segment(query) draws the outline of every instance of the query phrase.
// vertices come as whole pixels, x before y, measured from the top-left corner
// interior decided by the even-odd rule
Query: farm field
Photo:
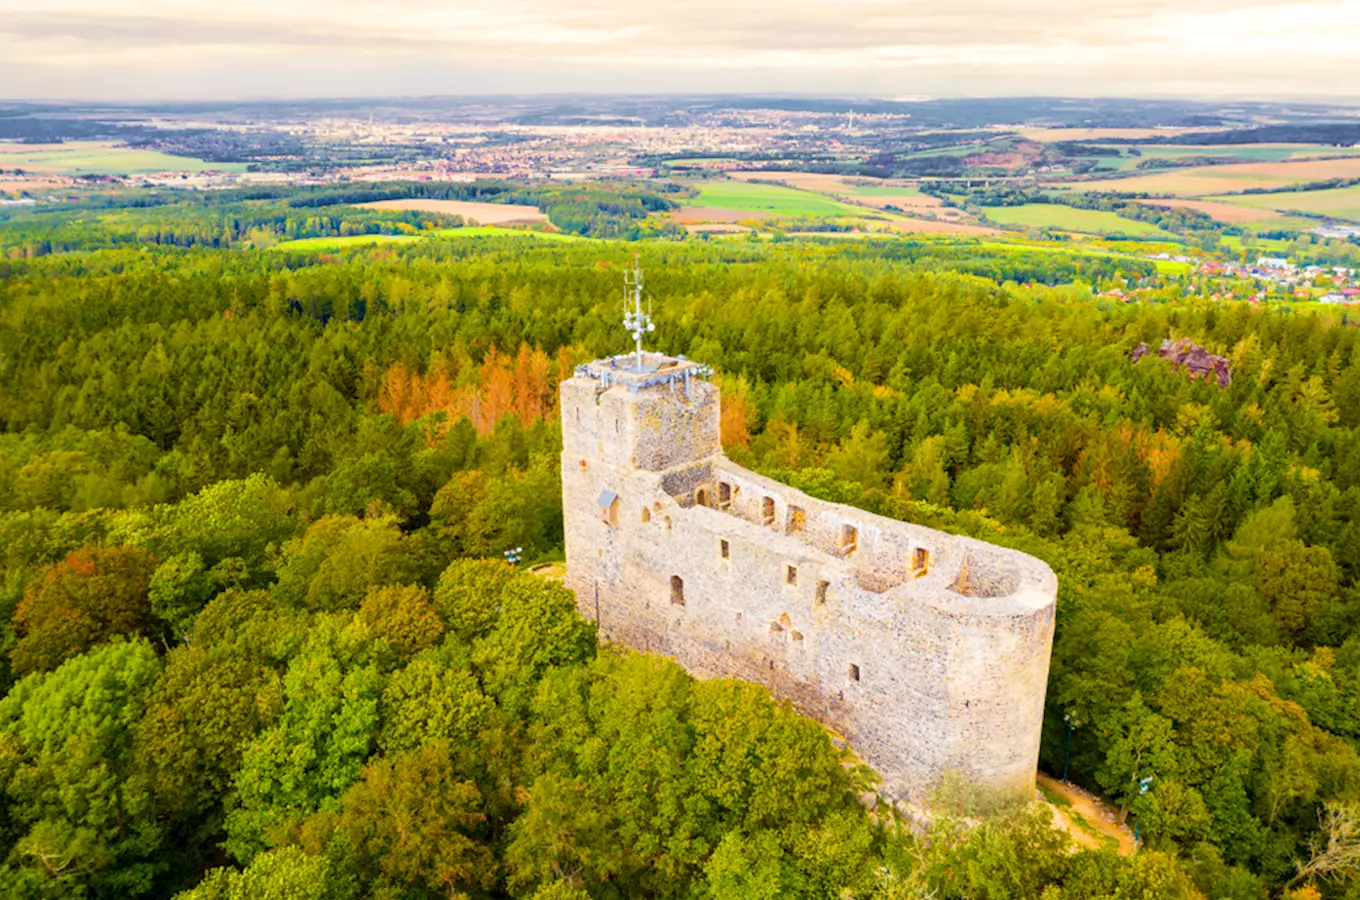
[[[879,209],[890,205],[902,209],[935,208],[941,205],[937,198],[924,194],[912,183],[901,180],[879,183],[866,183],[863,179],[821,173],[740,171],[729,173],[731,177],[745,182],[760,181],[765,182],[776,181],[798,190],[824,194],[858,205]]]
[[[474,220],[483,225],[493,225],[514,222],[546,222],[549,218],[538,208],[528,205],[502,204],[482,202],[429,199],[400,199],[357,204],[361,207],[373,209],[428,212],[446,215],[455,215]]]
[[[977,235],[994,235],[1002,233],[998,229],[984,225],[967,223],[902,217],[892,217],[887,220],[888,226],[896,231],[915,234]]]
[[[1138,145],[1142,158],[1172,159],[1195,157],[1241,159],[1262,162],[1275,162],[1322,157],[1360,157],[1360,148],[1340,148],[1326,145],[1293,143],[1289,144],[1207,145]]]
[[[747,212],[773,216],[858,215],[862,211],[855,207],[812,192],[774,185],[734,182],[706,182],[699,185],[699,196],[686,205]]]
[[[61,175],[125,175],[170,172],[196,173],[205,171],[246,172],[247,165],[239,163],[211,163],[196,159],[165,154],[157,151],[132,149],[105,142],[71,142],[64,144],[33,145],[0,143],[0,168],[19,169],[34,173]]]
[[[858,197],[901,197],[908,196],[934,199],[923,193],[916,187],[912,185],[876,185],[859,183],[861,184],[847,184],[845,193]]]
[[[1301,192],[1286,192],[1244,195],[1229,197],[1211,198],[1247,208],[1282,212],[1293,211],[1323,215],[1352,220],[1360,222],[1360,185],[1351,187]]]
[[[282,242],[271,249],[289,251],[316,251],[335,250],[371,244],[409,242],[435,238],[440,239],[469,239],[481,237],[518,237],[537,238],[556,241],[580,241],[588,239],[579,235],[506,228],[493,226],[471,226],[459,228],[437,229],[414,235],[395,235],[375,234],[329,237],[307,238]]]
[[[1021,250],[1045,253],[1120,259],[1145,259],[1135,254],[1126,253],[1105,249],[1101,246],[1084,246],[1077,244],[1038,243],[1018,241],[981,241],[976,246],[987,249]],[[1189,263],[1172,260],[1153,260],[1159,273],[1166,274],[1185,274],[1191,272],[1194,267]]]
[[[1167,208],[1183,208],[1203,213],[1221,222],[1232,225],[1266,222],[1280,217],[1282,214],[1272,209],[1253,208],[1224,200],[1193,200],[1168,198],[1166,199],[1138,201],[1149,206]]]
[[[294,252],[304,252],[338,250],[374,244],[410,242],[420,240],[425,236],[404,235],[367,234],[360,235],[305,238],[278,243],[269,249],[277,251]]]
[[[1078,209],[1058,204],[1034,203],[1010,207],[988,207],[984,211],[991,220],[1002,224],[1041,228],[1048,228],[1095,234],[1107,233],[1172,240],[1179,240],[1176,236],[1148,223],[1123,218],[1107,211]]]
[[[1231,164],[1180,169],[1124,178],[1084,182],[1071,186],[1077,191],[1136,192],[1181,197],[1200,197],[1250,189],[1269,189],[1330,179],[1360,177],[1360,157],[1343,157],[1338,159]]]
[[[1285,240],[1262,238],[1257,238],[1252,250],[1257,253],[1269,253],[1288,254],[1293,242]],[[1225,235],[1220,241],[1221,246],[1240,251],[1244,249],[1242,238],[1232,235]]]
[[[666,214],[679,224],[687,226],[706,224],[734,224],[753,219],[759,219],[760,215],[747,211],[698,206],[685,206]]]
[[[743,170],[727,172],[727,176],[735,181],[748,182],[779,183],[798,190],[825,193],[848,193],[850,189],[845,178],[839,175],[821,173],[752,171]]]
[[[1360,150],[1309,144],[1255,144],[1251,145],[1139,145],[1133,148],[1117,147],[1122,150],[1137,149],[1140,155],[1102,158],[1100,167],[1123,172],[1135,172],[1140,164],[1147,160],[1182,160],[1196,157],[1249,162],[1277,162],[1324,157],[1360,157]]]
[[[1132,140],[1172,136],[1195,130],[1182,127],[1152,128],[1059,128],[1031,127],[1014,130],[1019,134],[1028,139],[1045,143],[1071,141],[1094,142],[1111,139]]]
[[[466,239],[480,237],[515,237],[536,238],[553,241],[568,242],[589,240],[589,238],[577,234],[506,228],[493,226],[472,226],[468,227],[435,230],[427,233],[433,237],[455,239]]]

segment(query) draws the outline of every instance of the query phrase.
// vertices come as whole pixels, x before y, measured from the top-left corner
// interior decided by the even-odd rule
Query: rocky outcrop
[[[1183,367],[1193,378],[1213,378],[1221,389],[1228,387],[1231,382],[1231,374],[1229,362],[1225,357],[1211,354],[1203,347],[1186,338],[1176,340],[1163,340],[1157,352],[1159,357],[1172,363],[1178,371]],[[1140,343],[1134,350],[1131,356],[1131,362],[1136,363],[1145,356],[1149,355],[1151,351],[1147,343]]]

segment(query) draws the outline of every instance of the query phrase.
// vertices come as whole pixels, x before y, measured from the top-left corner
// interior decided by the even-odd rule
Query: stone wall
[[[651,356],[643,372],[620,371],[621,360],[595,362],[561,385],[564,448],[562,462],[568,577],[583,615],[598,622],[602,638],[671,656],[699,677],[733,677],[762,683],[845,736],[857,753],[883,776],[885,794],[917,804],[951,771],[991,794],[1028,799],[1032,794],[1052,637],[1056,581],[1049,567],[1029,556],[815,499],[732,464],[720,451],[718,392],[685,361]]]

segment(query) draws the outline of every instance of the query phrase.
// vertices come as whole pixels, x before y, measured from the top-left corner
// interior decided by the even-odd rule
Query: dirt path
[[[1037,778],[1040,791],[1053,811],[1055,824],[1067,831],[1081,846],[1097,849],[1117,844],[1120,855],[1129,856],[1135,849],[1132,833],[1127,827],[1120,827],[1114,822],[1116,812],[1080,789],[1039,772]]]

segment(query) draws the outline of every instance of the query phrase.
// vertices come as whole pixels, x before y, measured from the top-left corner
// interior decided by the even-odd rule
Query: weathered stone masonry
[[[1032,797],[1054,621],[1056,578],[1046,565],[1030,556],[815,499],[730,463],[720,450],[718,393],[693,362],[648,353],[639,373],[634,355],[590,363],[561,385],[567,578],[583,615],[598,621],[601,638],[671,656],[699,677],[732,677],[762,683],[845,736],[856,752],[882,775],[888,797],[921,803],[946,774],[954,771],[982,790],[1023,800]]]

